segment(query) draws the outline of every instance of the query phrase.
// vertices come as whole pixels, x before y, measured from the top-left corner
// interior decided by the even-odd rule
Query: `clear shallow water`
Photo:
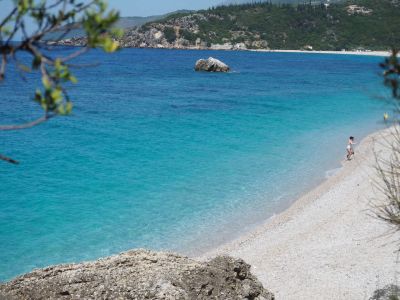
[[[18,167],[0,162],[0,280],[5,280],[34,268],[51,264],[92,259],[139,247],[196,253],[229,239],[285,207],[302,193],[324,179],[326,171],[337,168],[344,155],[347,138],[350,134],[360,138],[379,128],[384,108],[373,96],[382,94],[378,64],[382,58],[333,55],[153,50],[128,49],[110,56],[95,51],[83,58],[81,62],[100,61],[100,66],[76,71],[81,83],[71,88],[71,94],[76,101],[73,117],[56,119],[32,129],[18,132],[0,132],[0,151],[21,161]],[[26,94],[32,92],[35,81],[29,78],[27,87],[12,69],[5,85],[0,85],[0,122],[5,123],[26,120],[35,105],[27,100]],[[221,59],[233,67],[234,72],[227,74],[194,73],[193,66],[196,59],[211,55]]]

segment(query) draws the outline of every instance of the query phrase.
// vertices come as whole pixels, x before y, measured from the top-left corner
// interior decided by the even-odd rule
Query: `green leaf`
[[[2,35],[9,36],[12,32],[12,27],[8,26],[2,26],[4,27],[0,27],[0,31],[4,34]]]
[[[31,72],[31,68],[28,66],[23,64],[19,64],[18,66],[20,70],[21,70],[28,73]]]
[[[78,81],[76,77],[72,75],[71,76],[70,74],[69,79],[72,83],[76,84]]]
[[[118,49],[119,45],[119,42],[117,41],[115,41],[110,38],[106,38],[104,41],[103,48],[105,52],[110,53],[114,52]]]
[[[41,107],[45,110],[47,110],[47,103],[44,101],[41,102]],[[44,100],[44,99],[45,98],[41,99]]]
[[[118,38],[122,38],[124,34],[124,30],[121,28],[114,28],[111,30],[111,34],[115,37]]]
[[[70,114],[72,111],[73,107],[73,103],[68,101],[65,106],[66,114]]]
[[[62,67],[62,63],[60,59],[58,58],[57,58],[54,63],[55,68],[58,70],[60,70]]]
[[[56,89],[52,90],[50,94],[52,99],[55,103],[60,103],[58,102],[62,101],[62,91],[59,89]]]
[[[57,113],[61,115],[65,115],[66,113],[64,105],[59,105],[57,108]]]
[[[42,79],[43,87],[44,85],[45,89],[49,89],[51,88],[51,84],[47,76],[43,76]]]
[[[42,100],[42,94],[40,90],[38,88],[35,92],[34,101],[35,99],[35,101],[40,103]]]
[[[39,56],[35,56],[32,62],[32,68],[34,69],[38,69],[42,61],[42,58]]]

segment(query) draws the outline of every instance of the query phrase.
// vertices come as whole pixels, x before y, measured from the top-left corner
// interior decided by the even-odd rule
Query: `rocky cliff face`
[[[196,49],[215,49],[238,50],[244,50],[250,48],[261,49],[259,48],[268,49],[268,43],[256,35],[243,29],[231,30],[226,38],[222,39],[217,43],[211,43],[207,41],[213,40],[217,33],[213,31],[205,31],[200,28],[201,24],[205,24],[209,22],[222,21],[226,21],[224,16],[217,15],[210,12],[205,12],[201,13],[194,13],[189,15],[172,17],[162,22],[149,23],[139,28],[126,31],[125,37],[121,41],[122,47],[138,47],[161,48]],[[228,18],[235,18],[235,15]]]
[[[123,37],[118,40],[122,48],[153,48],[188,49],[204,49],[227,50],[268,49],[268,42],[260,38],[260,35],[246,31],[245,28],[231,31],[228,37],[222,39],[217,43],[211,43],[207,40],[213,40],[213,37],[217,35],[216,32],[211,31],[205,32],[200,30],[199,25],[212,21],[225,20],[224,17],[209,13],[193,13],[189,15],[171,17],[161,22],[156,22],[145,24],[144,26],[126,29]],[[63,40],[52,44],[71,46],[82,46],[86,44],[86,39],[83,37],[77,37]],[[229,18],[236,18],[232,16]]]
[[[206,263],[201,263],[188,258],[172,254],[153,252],[142,250],[128,252],[115,256],[88,263],[55,266],[35,271],[20,277],[0,286],[0,299],[157,299],[189,299],[235,299],[274,300],[274,295],[264,289],[262,285],[250,272],[250,266],[241,260],[236,260],[229,257],[218,257]]]
[[[324,2],[312,1],[315,5],[305,4],[309,1],[296,1],[297,5],[273,5],[267,2],[258,2],[240,6],[234,5],[220,6],[206,10],[191,12],[175,13],[158,20],[144,24],[139,27],[126,29],[124,36],[119,40],[121,47],[154,48],[199,49],[237,50],[256,49],[294,49],[317,50],[334,50],[339,51],[343,49],[352,50],[361,49],[378,50],[387,49],[399,43],[399,36],[391,33],[397,32],[400,25],[400,13],[398,0],[350,0],[348,1],[332,1]],[[73,38],[57,43],[63,45],[85,45],[85,38]]]

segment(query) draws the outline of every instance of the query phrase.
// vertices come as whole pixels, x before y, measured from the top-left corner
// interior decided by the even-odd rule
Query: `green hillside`
[[[309,44],[315,50],[334,50],[364,48],[373,50],[384,49],[394,46],[400,46],[400,37],[398,33],[400,26],[400,0],[357,0],[355,1],[344,1],[327,6],[322,3],[318,5],[300,4],[301,5],[261,3],[222,6],[189,14],[173,14],[162,20],[144,25],[140,31],[143,33],[152,29],[162,31],[166,42],[172,46],[181,40],[187,41],[189,45],[195,45],[200,41],[204,45],[222,44],[226,43],[237,44],[243,43],[248,48],[263,48],[267,47],[271,49],[300,49]],[[352,11],[351,5],[357,5]]]
[[[260,0],[227,0],[222,3],[222,5],[228,5],[232,4],[236,5],[254,3],[261,3],[265,2],[275,4],[295,4],[295,5],[307,3],[315,4],[319,4],[323,2],[329,2],[331,3],[343,1],[344,0],[310,0]]]

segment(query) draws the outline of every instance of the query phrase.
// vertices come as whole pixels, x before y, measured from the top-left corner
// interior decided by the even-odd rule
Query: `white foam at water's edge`
[[[325,178],[327,179],[333,176],[339,172],[342,168],[343,167],[339,167],[339,168],[332,169],[325,171]]]

